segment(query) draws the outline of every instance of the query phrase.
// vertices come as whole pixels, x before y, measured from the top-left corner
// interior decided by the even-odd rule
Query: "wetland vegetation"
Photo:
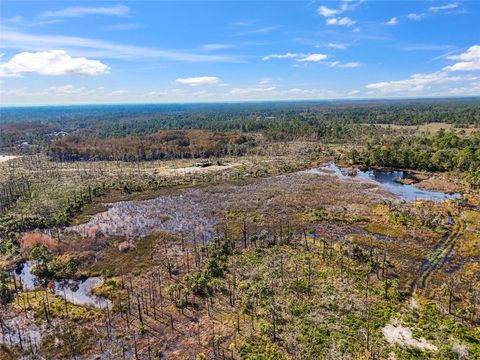
[[[85,106],[5,109],[0,125],[0,215],[0,358],[10,359],[380,359],[480,359],[480,131],[480,103],[475,99],[388,102],[215,104],[206,105]]]

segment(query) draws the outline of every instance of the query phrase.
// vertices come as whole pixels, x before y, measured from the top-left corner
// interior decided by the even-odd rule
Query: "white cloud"
[[[41,14],[40,16],[44,18],[49,18],[53,17],[57,18],[62,17],[81,17],[87,15],[96,15],[119,16],[126,16],[129,12],[129,7],[122,5],[114,5],[116,6],[102,7],[71,7],[59,10],[53,11],[48,11]]]
[[[200,76],[202,77],[197,77],[177,78],[174,83],[177,83],[191,86],[195,86],[214,85],[219,84],[221,81],[218,77],[210,76]]]
[[[59,85],[51,86],[45,89],[33,90],[25,88],[4,90],[5,89],[0,89],[0,94],[6,98],[5,100],[10,103],[25,103],[25,102],[42,104],[49,103],[85,103],[115,101],[123,101],[128,91],[122,89],[109,91],[102,86],[93,88],[79,87],[69,84],[67,85]]]
[[[422,14],[411,13],[407,15],[407,18],[410,20],[418,21],[422,19],[425,16]]]
[[[292,88],[286,91],[278,92],[281,97],[297,99],[314,99],[337,98],[341,98],[350,97],[359,93],[360,92],[356,90],[348,91],[342,91],[327,89],[308,89],[296,88]]]
[[[122,89],[118,90],[117,90],[110,92],[110,95],[114,96],[118,96],[123,95],[128,93],[128,90]]]
[[[429,11],[434,12],[438,12],[443,10],[447,10],[456,8],[460,5],[459,4],[458,2],[453,2],[455,3],[451,3],[441,6],[435,6],[429,7]]]
[[[399,92],[404,93],[411,93],[420,92],[426,89],[428,89],[435,85],[459,82],[478,80],[478,77],[450,77],[447,72],[439,71],[428,74],[414,74],[409,79],[383,82],[372,83],[367,85],[367,89],[376,90],[385,93]]]
[[[160,97],[164,97],[168,95],[168,92],[164,91],[152,91],[139,95],[139,97],[144,98],[142,97],[155,98]]]
[[[409,79],[403,80],[387,81],[368,84],[367,88],[372,90],[379,91],[383,93],[418,93],[424,90],[429,89],[436,85],[440,85],[452,83],[465,83],[479,80],[480,76],[452,76],[450,72],[459,71],[476,71],[480,70],[480,45],[472,45],[466,52],[456,55],[447,56],[447,59],[459,61],[451,66],[444,67],[442,70],[427,74],[414,74]],[[477,85],[473,84],[468,87],[464,86],[455,88],[457,92],[470,93],[475,91],[468,91],[465,89],[475,89]],[[448,92],[454,91],[446,87]],[[428,92],[432,95],[432,90]]]
[[[363,0],[353,1],[355,0],[342,0],[340,8],[336,9],[330,8],[326,6],[320,6],[317,10],[317,14],[326,17],[332,17],[343,13],[347,11],[354,10],[357,6],[363,2]]]
[[[345,26],[349,27],[355,25],[356,22],[353,20],[347,17],[342,17],[344,18],[329,18],[326,20],[326,24],[329,25],[341,26]]]
[[[276,88],[273,86],[269,87],[255,87],[237,88],[233,88],[229,93],[229,95],[236,96],[248,96],[267,93],[273,92]]]
[[[201,91],[194,92],[190,95],[193,96],[195,98],[205,99],[208,98],[212,98],[216,96],[216,94],[205,90],[201,90]]]
[[[346,50],[346,46],[342,44],[333,43],[329,43],[327,46],[327,47],[341,50]]]
[[[53,51],[35,52],[25,52],[19,53],[14,56],[7,62],[0,64],[0,76],[9,77],[20,77],[25,73],[35,73],[41,75],[55,76],[72,74],[87,75],[95,75],[109,73],[110,67],[97,60],[91,60],[84,57],[80,57],[74,58],[69,55],[64,50],[51,50]]]
[[[320,6],[317,11],[318,14],[325,17],[331,17],[336,15],[342,11],[340,10],[328,8],[327,6]]]
[[[439,13],[444,14],[453,14],[453,12],[449,12],[444,10],[450,10],[458,8],[459,4],[458,2],[455,2],[451,3],[439,6],[432,6],[427,9],[429,10],[422,13],[411,13],[407,15],[407,19],[415,21],[419,21],[425,18]]]
[[[358,62],[352,62],[342,63],[338,61],[335,61],[330,64],[331,67],[349,68],[357,68],[361,66],[362,65]]]
[[[480,70],[480,45],[475,45],[470,47],[467,51],[461,54],[457,55],[448,56],[447,59],[452,60],[460,60],[456,63],[454,65],[448,66],[443,69],[446,71],[473,71]]]
[[[390,26],[396,26],[398,24],[398,20],[397,17],[393,17],[388,21],[383,24]]]
[[[319,62],[324,60],[327,59],[327,55],[323,54],[312,54],[305,56],[298,59],[295,61],[302,62]]]
[[[453,88],[449,90],[449,93],[453,95],[479,95],[480,93],[480,82],[476,83],[472,83],[471,86],[467,87],[461,87]]]
[[[301,54],[289,52],[288,52],[284,54],[272,54],[265,56],[264,56],[262,60],[267,61],[273,59],[279,59],[292,58],[296,58],[300,56],[301,56]]]
[[[324,60],[327,59],[327,55],[323,54],[313,53],[315,54],[304,54],[289,52],[288,52],[284,54],[273,54],[265,56],[263,59],[265,61],[273,59],[294,59],[298,62],[319,62]]]
[[[47,89],[47,90],[55,95],[61,95],[59,96],[68,95],[72,95],[85,94],[88,90],[84,87],[76,87],[73,85],[65,85],[61,86],[52,86]]]
[[[2,48],[19,49],[40,51],[56,49],[68,49],[69,53],[85,56],[91,56],[109,58],[134,59],[140,58],[163,59],[176,61],[201,62],[238,61],[234,57],[230,56],[199,54],[174,50],[166,50],[130,45],[116,43],[94,39],[78,37],[51,35],[35,35],[1,28],[0,31],[0,40],[2,44]]]

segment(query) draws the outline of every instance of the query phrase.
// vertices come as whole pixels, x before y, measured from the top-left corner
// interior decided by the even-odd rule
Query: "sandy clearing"
[[[437,347],[434,345],[429,343],[426,339],[422,337],[418,339],[414,339],[412,335],[412,330],[399,324],[387,324],[382,330],[384,336],[387,342],[391,344],[397,344],[401,346],[410,346],[419,348],[427,350],[436,351]]]
[[[2,162],[6,162],[13,159],[17,158],[20,156],[6,155],[0,155],[0,163]]]
[[[171,168],[159,169],[159,173],[163,175],[178,175],[198,173],[203,173],[212,172],[220,170],[228,169],[240,165],[237,163],[231,163],[233,164],[221,165],[213,165],[206,167],[193,166],[180,168]]]

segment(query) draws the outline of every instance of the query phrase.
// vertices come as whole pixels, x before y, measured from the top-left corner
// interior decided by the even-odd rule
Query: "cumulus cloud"
[[[473,71],[480,70],[480,45],[475,45],[470,47],[467,51],[461,54],[448,56],[447,59],[452,60],[457,60],[460,61],[452,65],[444,68],[445,71]]]
[[[372,83],[367,85],[368,89],[379,91],[383,93],[391,92],[394,93],[404,93],[419,92],[437,85],[452,83],[469,82],[478,81],[480,77],[471,75],[463,76],[452,76],[451,72],[460,71],[476,71],[480,70],[480,45],[473,45],[465,52],[460,54],[447,56],[447,59],[458,61],[452,65],[445,67],[439,71],[427,74],[414,74],[409,79]],[[463,93],[467,93],[468,87],[460,87]],[[472,88],[474,84],[469,87]]]
[[[388,21],[383,24],[390,26],[396,26],[398,24],[398,20],[397,17],[393,17]]]
[[[326,20],[326,24],[329,25],[341,26],[345,26],[349,27],[355,25],[356,22],[353,20],[347,17],[342,17],[344,18],[329,18]]]
[[[26,73],[35,73],[41,75],[54,76],[74,74],[83,75],[95,75],[109,73],[110,67],[97,60],[93,60],[82,57],[73,58],[62,50],[50,50],[52,51],[34,52],[25,52],[19,53],[14,56],[7,62],[0,64],[0,76],[7,77],[20,77]]]
[[[196,86],[213,85],[219,84],[221,81],[218,77],[210,76],[202,76],[198,77],[176,78],[175,83],[192,86]]]
[[[431,86],[435,85],[467,81],[473,81],[478,79],[478,77],[465,76],[465,77],[456,76],[456,77],[449,76],[447,72],[439,71],[428,74],[414,74],[409,79],[403,80],[380,82],[368,84],[367,89],[376,90],[385,93],[394,92],[392,93],[399,92],[405,93],[412,92],[420,92],[431,87]]]
[[[49,18],[53,17],[57,18],[64,17],[81,17],[87,15],[96,15],[119,16],[124,16],[128,14],[130,10],[127,6],[121,5],[113,5],[115,6],[103,7],[71,7],[59,10],[43,12],[40,16],[44,18]]]

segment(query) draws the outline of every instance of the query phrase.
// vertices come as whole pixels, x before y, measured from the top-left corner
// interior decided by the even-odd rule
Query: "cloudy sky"
[[[480,95],[480,1],[373,1],[363,0],[325,1],[215,1],[211,2],[161,1],[38,1],[2,0],[0,15],[0,104],[29,104],[228,101],[291,99],[329,99]]]

